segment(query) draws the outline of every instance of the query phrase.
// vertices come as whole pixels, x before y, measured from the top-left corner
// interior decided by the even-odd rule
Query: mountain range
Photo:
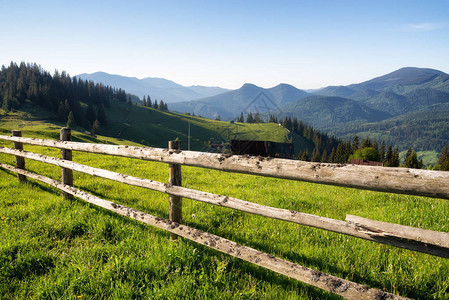
[[[441,149],[449,140],[449,75],[438,70],[422,68],[406,67],[382,76],[361,83],[344,86],[331,86],[309,93],[286,84],[282,84],[269,89],[265,89],[252,85],[246,84],[237,90],[198,100],[172,104],[171,109],[181,112],[189,112],[212,118],[220,115],[222,119],[230,119],[238,117],[240,113],[258,112],[267,118],[271,114],[276,116],[280,119],[287,117],[295,117],[306,122],[314,127],[340,137],[347,138],[356,135],[381,139],[395,144],[402,148],[407,148],[412,146],[416,149],[423,150]],[[265,95],[265,103],[270,103],[272,107],[253,104],[260,102],[256,95]]]
[[[104,72],[94,72],[96,73],[89,74],[85,73],[77,75],[76,77],[85,80],[92,81],[96,83],[102,83],[110,86],[114,88],[120,88],[125,90],[129,93],[137,96],[140,98],[150,95],[152,100],[162,100],[167,103],[171,103],[192,100],[212,96],[228,91],[230,90],[218,87],[196,86],[183,86],[170,80],[162,78],[155,78],[149,77],[141,79],[134,77],[129,77],[118,75],[109,74]]]
[[[280,84],[274,87],[267,89],[262,88],[255,85],[247,83],[238,89],[198,100],[175,103],[170,106],[171,109],[178,112],[187,112],[210,118],[215,118],[219,116],[224,120],[229,120],[233,119],[241,113],[247,114],[250,112],[258,112],[263,113],[269,110],[277,112],[281,112],[281,107],[286,104],[290,103],[307,96],[309,94],[292,86],[287,84]]]
[[[367,136],[391,141],[403,148],[408,147],[413,144],[418,150],[435,149],[441,148],[449,139],[449,132],[438,128],[445,128],[449,122],[449,75],[441,71],[427,68],[406,67],[361,83],[344,86],[330,86],[317,90],[307,92],[288,84],[281,84],[267,89],[248,83],[235,90],[197,86],[193,87],[185,87],[167,79],[153,78],[138,79],[103,73],[81,74],[82,78],[124,88],[129,92],[141,95],[135,92],[145,86],[146,95],[151,95],[152,99],[160,98],[169,103],[169,109],[177,112],[194,114],[209,118],[220,118],[224,120],[235,120],[241,113],[245,114],[259,112],[261,116],[266,118],[270,115],[274,115],[280,119],[287,117],[295,117],[321,130],[346,138],[354,135]]]

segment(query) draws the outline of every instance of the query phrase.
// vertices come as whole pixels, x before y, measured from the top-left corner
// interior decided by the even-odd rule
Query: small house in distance
[[[250,155],[267,157],[288,158],[290,159],[295,157],[294,152],[294,148],[293,144],[289,143],[282,143],[266,141],[239,140],[238,140],[231,140],[231,153],[234,155]]]
[[[349,163],[352,164],[358,165],[375,166],[383,166],[383,164],[382,162],[372,161],[368,161],[360,159],[357,159],[351,158]]]

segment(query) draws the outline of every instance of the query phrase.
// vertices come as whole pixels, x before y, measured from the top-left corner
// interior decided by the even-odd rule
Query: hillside
[[[193,109],[195,115],[183,114],[145,107],[130,105],[128,94],[121,88],[114,88],[76,78],[71,78],[64,72],[51,75],[36,65],[24,64],[16,65],[12,63],[8,68],[2,69],[0,91],[4,95],[0,100],[5,115],[10,111],[34,110],[33,105],[42,108],[46,111],[32,116],[63,126],[68,123],[85,131],[93,131],[116,138],[130,140],[152,146],[165,147],[169,139],[181,139],[186,148],[189,122],[191,131],[191,149],[209,151],[211,144],[221,144],[233,139],[267,140],[279,142],[293,141],[296,154],[307,149],[311,153],[318,144],[310,135],[307,139],[301,130],[287,130],[273,123],[261,124],[232,123],[209,120],[197,116],[221,117],[223,121],[253,111],[268,119],[271,115],[276,116],[281,123],[285,123],[285,116],[302,121],[316,129],[326,131],[339,137],[350,138],[356,134],[362,137],[370,136],[400,146],[402,151],[412,147],[417,150],[429,150],[438,153],[447,141],[444,135],[431,133],[433,129],[445,128],[444,120],[435,118],[435,105],[447,113],[445,105],[437,106],[449,102],[449,93],[443,91],[445,74],[435,70],[408,68],[352,87],[329,87],[323,91],[332,94],[343,93],[355,99],[333,96],[312,95],[284,83],[267,90],[248,83],[238,89],[200,100],[170,104],[169,108],[181,111]],[[161,88],[177,88],[176,83],[163,79],[148,78],[142,81],[149,81]],[[414,83],[402,87],[402,95],[388,90],[399,87],[398,83]],[[381,86],[383,90],[372,90],[377,86]],[[401,129],[391,129],[399,124]],[[217,109],[225,114],[217,115]],[[405,76],[399,81],[398,75]],[[390,87],[384,82],[392,82]],[[363,85],[370,89],[362,90]],[[418,117],[412,112],[419,112]]]
[[[449,102],[449,75],[438,70],[423,68],[406,67],[376,78],[361,83],[344,86],[331,86],[315,91],[313,95],[286,84],[279,85],[270,89],[264,89],[252,84],[245,84],[241,88],[214,96],[192,101],[182,102],[170,105],[170,109],[180,112],[187,112],[212,118],[220,117],[226,120],[236,119],[242,111],[245,114],[259,112],[267,121],[270,115],[274,115],[281,119],[287,116],[295,117],[318,129],[328,131],[341,137],[349,137],[357,134],[361,136],[370,135],[369,131],[363,130],[358,131],[356,125],[369,124],[368,127],[379,122],[384,122],[378,126],[384,127],[395,122],[398,116],[405,125],[413,115],[409,113],[420,111],[421,116],[432,111],[431,106]],[[411,118],[408,126],[412,126],[416,132],[422,132],[422,135],[413,135],[413,138],[403,134],[390,137],[386,133],[381,136],[387,140],[400,145],[406,149],[413,145],[421,145],[416,150],[425,150],[433,145],[440,145],[446,141],[437,137],[430,145],[423,141],[429,140],[427,126],[434,127],[442,123],[427,115],[426,125],[421,122],[414,122]],[[441,149],[431,149],[437,152]]]
[[[438,70],[407,67],[393,72],[358,84],[328,87],[315,92],[318,97],[313,98],[309,97],[283,107],[284,114],[298,116],[313,126],[326,130],[340,137],[346,138],[356,135],[364,137],[368,136],[399,145],[402,150],[411,147],[418,150],[430,150],[439,152],[448,139],[436,128],[446,128],[448,123],[444,115],[449,113],[445,104],[449,102],[449,75]],[[340,99],[334,102],[330,99]]]
[[[190,150],[210,151],[210,144],[221,144],[232,139],[264,140],[278,142],[292,141],[295,145],[297,152],[312,148],[311,144],[303,138],[273,123],[267,124],[251,124],[216,121],[203,118],[169,112],[164,110],[132,105],[126,98],[126,93],[122,88],[117,89],[77,78],[71,78],[64,72],[52,75],[35,65],[21,63],[19,66],[13,63],[7,68],[3,68],[0,74],[1,81],[0,88],[0,93],[5,95],[0,101],[0,122],[3,130],[19,129],[28,122],[32,124],[37,121],[41,126],[55,127],[63,127],[67,124],[80,131],[91,131],[103,135],[124,140],[128,140],[155,147],[166,147],[169,140],[181,139],[184,149],[188,148],[188,130],[190,122],[191,144]],[[160,86],[167,85],[166,81],[159,81]]]
[[[264,113],[270,110],[275,110],[279,111],[282,105],[296,101],[307,96],[307,93],[292,86],[287,84],[280,84],[274,87],[267,89],[262,88],[255,85],[246,83],[241,88],[211,97],[204,98],[199,100],[177,103],[170,106],[171,109],[182,113],[187,112],[210,118],[215,118],[219,116],[225,120],[231,120],[236,118],[242,111],[245,115],[250,112],[257,112]]]
[[[387,113],[376,110],[354,100],[340,97],[310,96],[282,107],[282,115],[286,115],[293,116],[310,124],[321,129],[332,129],[337,126],[350,123],[357,123],[357,124],[376,121],[385,119],[389,117]]]
[[[182,143],[182,149],[187,149],[188,143],[188,127],[190,121],[191,143],[191,150],[200,151],[210,151],[210,144],[220,144],[231,139],[265,140],[279,142],[286,142],[291,139],[294,144],[296,153],[305,149],[313,150],[313,145],[300,136],[292,133],[274,123],[254,124],[240,123],[236,122],[232,124],[228,122],[212,120],[169,112],[160,111],[156,109],[125,104],[114,100],[107,112],[108,124],[101,127],[99,134],[113,138],[117,144],[128,141],[155,147],[166,148],[169,140],[181,139]],[[11,130],[25,128],[39,135],[39,131],[43,128],[60,128],[66,125],[58,121],[54,113],[28,102],[17,111],[6,113],[0,111],[0,125],[2,134],[10,134]],[[83,133],[87,129],[80,127],[74,127]]]
[[[379,122],[354,125],[342,126],[333,130],[338,136],[349,137],[354,135],[367,136],[383,140],[387,143],[395,143],[402,149],[406,149],[410,147],[421,150],[432,150],[439,153],[444,146],[449,140],[449,103],[430,105],[423,109],[405,114]]]
[[[129,77],[118,75],[109,74],[104,72],[95,72],[97,73],[87,74],[85,73],[75,76],[84,80],[90,80],[96,83],[100,83],[117,88],[121,88],[126,90],[130,93],[136,95],[141,98],[145,95],[149,96],[154,100],[162,100],[167,103],[171,103],[189,100],[198,99],[215,95],[228,91],[229,90],[218,87],[194,86],[186,87],[169,80],[162,78],[153,78],[149,77],[141,79],[134,77]]]
[[[356,125],[367,124],[366,128],[380,122],[379,126],[384,127],[395,122],[399,116],[402,124],[407,124],[411,113],[419,111],[422,119],[426,119],[426,112],[430,113],[433,109],[425,110],[433,105],[449,103],[449,75],[438,70],[424,68],[406,67],[361,83],[344,86],[331,86],[315,91],[313,95],[286,84],[281,84],[272,88],[266,89],[248,83],[237,89],[191,101],[184,101],[176,103],[170,103],[169,109],[182,113],[188,112],[192,114],[214,119],[220,117],[221,120],[234,120],[243,112],[244,116],[251,112],[259,112],[267,121],[270,114],[282,119],[286,116],[295,117],[318,129],[328,131],[341,137],[349,137],[357,134],[361,136],[369,135],[370,131],[362,130],[358,131]],[[409,124],[404,126],[412,126],[416,132],[423,132],[412,137],[405,134],[401,134],[390,137],[385,133],[380,135],[385,139],[401,146],[403,150],[415,145],[421,145],[416,150],[429,150],[432,146],[440,145],[446,142],[438,137],[434,138],[430,137],[427,127],[435,127],[442,123],[427,115],[426,125],[422,122],[416,122],[411,119]],[[156,89],[160,87],[170,87],[173,91],[181,87],[172,82],[160,79],[152,79]],[[190,87],[196,92],[200,92],[203,87]],[[434,141],[430,144],[423,141]],[[441,149],[430,149],[439,152]]]
[[[170,112],[165,112],[150,108],[145,107],[131,106],[125,104],[117,103],[111,107],[108,118],[112,120],[105,129],[101,132],[109,136],[118,137],[157,147],[167,147],[167,141],[179,138],[182,142],[182,148],[187,150],[188,140],[188,127],[190,121],[191,145],[191,150],[207,151],[209,144],[221,143],[233,139],[266,140],[278,142],[287,142],[291,136],[298,147],[308,147],[308,144],[298,136],[293,136],[285,129],[273,123],[255,124],[240,123],[236,122],[232,124],[230,122],[210,120],[203,118]]]

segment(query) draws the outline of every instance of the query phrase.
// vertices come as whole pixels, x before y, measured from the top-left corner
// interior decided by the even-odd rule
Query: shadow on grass
[[[366,284],[372,288],[376,288],[382,290],[386,289],[391,292],[392,288],[386,287],[379,281],[374,280],[370,278],[362,277],[356,273],[349,273],[333,265],[330,265],[326,260],[322,259],[311,258],[295,252],[286,250],[274,249],[274,251],[282,252],[281,256],[273,252],[273,248],[265,244],[245,239],[234,232],[223,230],[219,233],[215,232],[215,230],[211,230],[210,226],[198,224],[196,223],[186,222],[185,225],[192,227],[217,235],[235,242],[255,249],[267,253],[272,254],[278,257],[300,265],[308,267],[319,271],[327,269],[329,274],[342,278],[353,278],[347,279],[360,284]],[[402,292],[401,296],[410,297],[414,299],[433,299],[435,298],[421,290],[411,290],[406,286],[402,287],[397,285],[396,288],[400,293]],[[255,278],[258,274],[254,274]],[[291,280],[292,282],[296,282],[295,280]]]
[[[304,290],[314,298],[321,299],[340,299],[340,297],[326,292],[316,288],[278,274],[273,277],[273,272],[236,258],[232,258],[232,267],[241,270],[262,281],[268,282],[282,286],[286,290]],[[350,274],[337,267],[330,265],[324,260],[312,258],[290,251],[282,251],[282,258],[286,259],[292,262],[307,266],[312,266],[320,270],[327,269],[332,274],[341,274],[342,278],[353,276],[352,281],[367,284],[372,287],[380,288],[383,285],[379,282],[368,278],[362,278],[356,274]],[[224,231],[223,236],[243,245],[247,245],[254,248],[267,253],[272,252],[269,246],[265,244],[249,240],[245,240],[234,232]],[[99,209],[105,214],[115,219],[131,221],[129,217],[123,216],[84,201],[81,201],[95,209]],[[46,192],[53,194],[60,194],[60,191],[48,185],[34,181],[28,181],[29,184]],[[217,251],[192,241],[187,241],[202,249],[200,250],[208,255],[217,256]],[[216,234],[215,230],[211,230],[210,226],[186,222],[185,224],[204,231]],[[410,291],[408,296],[421,299],[433,299],[422,291]],[[153,215],[166,217],[167,212],[165,211],[146,208],[145,212]],[[160,229],[153,231],[162,237],[167,238],[167,242],[169,242],[170,233]],[[131,219],[134,224],[148,231],[149,226],[136,220]],[[101,194],[89,189],[84,189],[86,191],[101,198]],[[7,170],[0,169],[11,176],[15,176],[16,174]],[[73,201],[79,201],[76,197]],[[155,228],[151,226],[151,231]],[[397,288],[401,291],[401,286]]]

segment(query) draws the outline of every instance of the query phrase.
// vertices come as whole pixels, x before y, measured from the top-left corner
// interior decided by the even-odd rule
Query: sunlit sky
[[[332,1],[163,1],[26,1],[0,0],[0,64],[7,65],[12,61],[36,62],[48,71],[65,70],[71,75],[100,71],[134,77],[162,77],[184,85],[201,85],[237,88],[248,82],[264,87],[271,87],[281,83],[288,83],[303,89],[311,89],[331,85],[342,85],[361,82],[406,66],[434,68],[449,73],[449,1],[380,0],[372,1],[359,0],[353,1],[336,0]]]

